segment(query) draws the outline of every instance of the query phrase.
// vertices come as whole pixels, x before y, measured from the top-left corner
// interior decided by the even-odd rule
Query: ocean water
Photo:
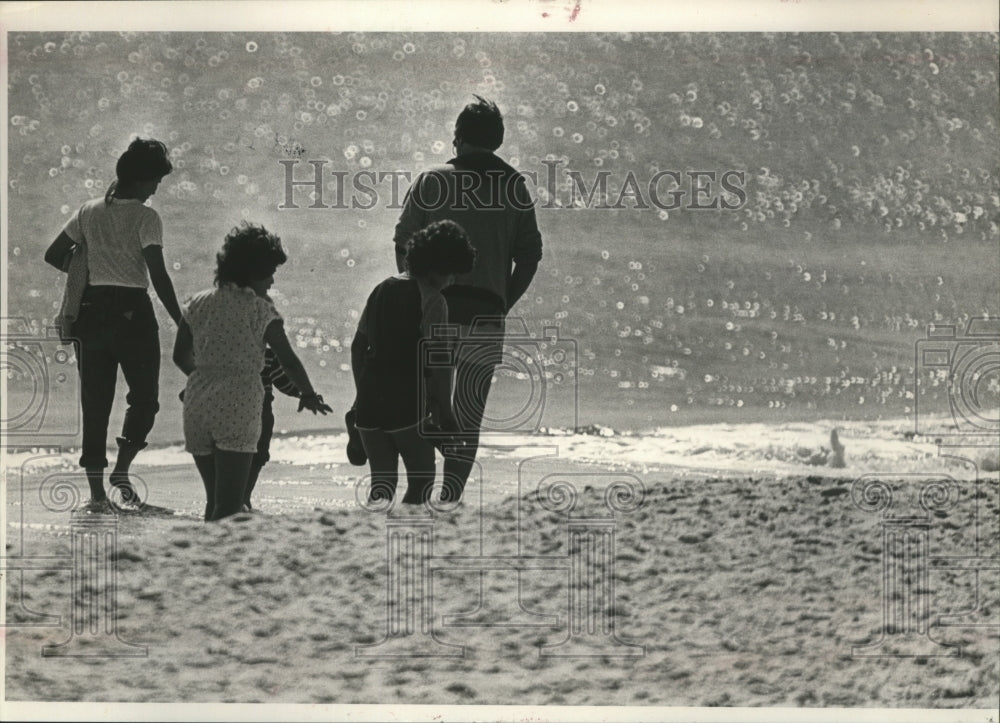
[[[390,174],[415,172],[449,158],[454,118],[474,92],[496,100],[505,114],[507,133],[500,155],[525,172],[534,172],[545,255],[533,285],[513,312],[525,335],[511,340],[488,414],[498,430],[531,433],[596,425],[644,432],[681,425],[910,419],[936,414],[989,427],[1000,396],[996,327],[975,321],[1000,313],[1000,149],[996,34],[507,34],[18,33],[9,38],[7,244],[9,315],[20,320],[7,336],[40,357],[40,364],[5,368],[14,416],[46,396],[45,412],[21,428],[26,442],[73,430],[72,359],[42,337],[58,306],[62,277],[41,262],[42,251],[81,202],[105,193],[117,157],[135,133],[166,142],[175,167],[151,202],[164,220],[167,263],[181,297],[210,286],[215,253],[229,228],[247,218],[280,233],[291,260],[277,272],[274,298],[314,383],[339,412],[351,403],[349,344],[369,288],[394,271],[391,240],[406,177],[393,193]],[[163,347],[162,410],[152,440],[163,445],[179,438],[181,376],[168,360],[174,327],[158,306]],[[665,170],[678,173],[679,208],[654,206],[647,181]],[[588,192],[606,171],[608,194],[576,208],[566,169],[577,171]],[[279,427],[300,431],[327,423],[279,407]],[[321,198],[302,185],[288,193],[286,172],[298,180],[313,178],[311,160],[326,174]],[[716,173],[705,194],[695,199],[691,170]],[[741,172],[743,197],[722,191],[726,171]],[[740,206],[731,210],[690,208],[714,200]],[[638,181],[638,194],[620,196],[630,173]],[[663,202],[672,186],[668,176],[658,188]],[[378,195],[353,187],[358,177]],[[342,195],[334,171],[348,180]]]
[[[567,472],[593,467],[613,476],[617,472],[638,475],[646,482],[654,485],[664,474],[700,477],[713,476],[805,476],[843,479],[875,474],[882,478],[946,476],[958,480],[994,479],[1000,467],[997,447],[978,439],[954,435],[949,418],[934,417],[926,435],[916,435],[907,420],[852,422],[821,420],[809,422],[750,423],[740,422],[664,427],[638,434],[620,433],[605,427],[574,433],[486,435],[479,456],[492,492],[515,493],[518,467],[529,460],[547,458],[551,467],[565,466]],[[368,470],[350,466],[346,457],[346,433],[313,432],[281,436],[273,440],[267,478],[277,485],[307,485],[326,475],[326,483],[335,487],[355,484]],[[16,470],[30,475],[75,467],[75,453],[39,449],[10,451],[5,457],[12,481]],[[149,471],[190,465],[190,457],[179,443],[154,447],[142,453],[141,464]],[[834,455],[831,434],[836,430],[840,456]]]

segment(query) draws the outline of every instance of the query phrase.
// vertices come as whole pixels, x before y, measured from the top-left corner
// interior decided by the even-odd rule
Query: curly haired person
[[[173,361],[188,377],[184,393],[183,423],[186,449],[193,457],[206,489],[205,521],[222,519],[242,510],[261,431],[261,413],[266,393],[261,378],[266,346],[272,348],[289,379],[301,393],[299,407],[324,414],[331,410],[314,391],[306,371],[289,343],[282,319],[267,294],[274,281],[273,273],[288,259],[279,238],[261,226],[244,223],[226,237],[222,250],[217,254],[216,287],[195,294],[185,306],[173,353]]]
[[[451,368],[447,366],[426,368],[421,362],[421,340],[431,338],[433,327],[448,323],[448,305],[441,291],[452,282],[456,274],[468,273],[474,266],[476,254],[463,229],[453,221],[445,220],[431,224],[412,235],[406,246],[405,271],[378,284],[369,296],[352,343],[352,365],[357,391],[356,426],[369,461],[372,478],[370,500],[393,499],[398,480],[398,463],[401,456],[407,472],[407,490],[402,502],[416,505],[425,501],[430,493],[435,474],[434,445],[420,434],[420,423],[426,417],[425,400],[434,399],[436,423],[446,430],[457,429],[451,398]],[[421,384],[427,384],[426,394],[422,394]]]

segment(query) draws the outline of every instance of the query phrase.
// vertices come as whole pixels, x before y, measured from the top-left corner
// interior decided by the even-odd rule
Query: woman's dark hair
[[[137,138],[131,142],[128,148],[119,158],[116,165],[116,179],[109,188],[104,199],[109,203],[118,186],[159,179],[171,173],[173,168],[168,156],[167,148],[162,142],[152,139],[145,139]]]
[[[255,281],[265,279],[287,260],[287,256],[277,235],[269,232],[262,226],[243,221],[239,227],[234,227],[224,240],[223,248],[217,255],[217,266],[215,276],[215,283],[218,287],[225,283],[233,283],[240,287],[244,287]]]
[[[483,147],[493,151],[502,145],[504,137],[504,126],[502,114],[496,104],[475,94],[476,102],[467,104],[457,118],[455,126],[455,138],[471,145]]]
[[[152,139],[145,139],[137,138],[131,142],[128,148],[117,161],[116,168],[116,175],[119,182],[124,183],[147,181],[161,178],[171,173],[173,167],[168,157],[167,147],[162,142]]]
[[[406,248],[406,267],[413,277],[422,277],[432,273],[446,274],[462,274],[470,272],[475,264],[476,250],[471,245],[466,234],[460,225],[450,220],[443,220],[433,223],[415,233],[408,242]]]

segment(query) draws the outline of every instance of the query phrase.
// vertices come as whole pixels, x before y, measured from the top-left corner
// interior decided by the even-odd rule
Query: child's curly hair
[[[450,220],[442,220],[433,223],[415,233],[407,243],[405,260],[408,271],[415,277],[422,277],[431,273],[446,274],[464,274],[472,270],[476,257],[476,249],[472,247],[465,232],[460,225]]]
[[[234,227],[224,240],[223,249],[216,255],[217,263],[214,283],[219,286],[225,283],[233,283],[241,287],[247,287],[252,282],[264,279],[273,274],[276,269],[288,259],[282,247],[280,237],[266,230],[263,226],[243,221],[240,226]]]

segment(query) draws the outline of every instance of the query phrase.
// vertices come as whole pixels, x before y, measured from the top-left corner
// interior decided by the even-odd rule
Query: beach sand
[[[8,474],[8,566],[60,568],[10,570],[7,579],[6,696],[11,701],[495,704],[996,708],[1000,699],[998,573],[935,569],[909,600],[930,616],[932,644],[922,657],[862,657],[851,652],[883,634],[882,515],[919,512],[915,478],[886,483],[897,491],[889,513],[859,506],[852,476],[829,470],[796,474],[741,476],[663,470],[634,474],[617,465],[534,456],[526,451],[483,458],[482,479],[473,479],[460,508],[365,511],[355,498],[365,470],[340,464],[294,465],[279,462],[266,466],[256,499],[258,511],[213,524],[200,522],[201,488],[191,464],[136,468],[160,512],[98,516],[117,536],[115,613],[96,617],[116,621],[119,640],[146,649],[141,657],[63,657],[42,655],[42,648],[70,641],[80,650],[143,651],[71,633],[71,620],[96,620],[72,608],[72,551],[81,523],[57,491],[60,479],[86,489],[77,472],[65,466]],[[997,481],[964,482],[925,528],[931,556],[958,556],[997,549]],[[994,627],[941,627],[937,616],[975,608],[977,591],[982,606],[970,620]],[[607,506],[607,487],[630,481],[643,496],[610,495],[622,512]],[[385,643],[390,618],[414,631]]]

